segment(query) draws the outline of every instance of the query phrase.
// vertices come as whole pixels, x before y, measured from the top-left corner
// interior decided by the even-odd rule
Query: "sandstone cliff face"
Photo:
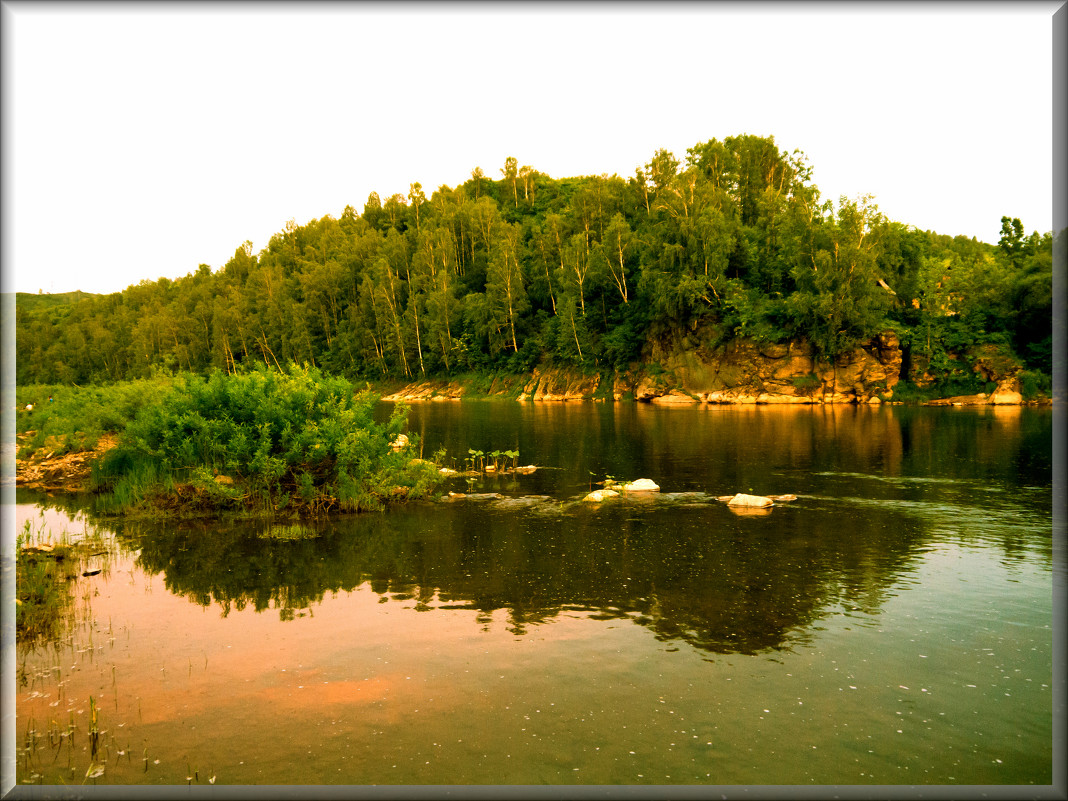
[[[896,335],[889,331],[864,346],[842,355],[832,364],[816,362],[812,347],[806,343],[760,344],[740,338],[712,350],[698,348],[682,352],[670,352],[653,348],[652,357],[660,369],[645,367],[617,380],[615,390],[618,397],[630,391],[635,399],[657,403],[871,403],[892,397],[893,386],[900,380],[902,352]]]
[[[383,396],[383,400],[395,402],[400,401],[412,401],[433,400],[437,401],[454,400],[460,400],[464,394],[465,388],[457,382],[450,382],[442,380],[426,380],[406,386],[395,392]]]
[[[535,369],[517,400],[552,401],[565,401],[589,399],[595,397],[603,379],[602,373],[586,375],[572,368],[562,367],[539,368]]]
[[[691,339],[680,346],[651,345],[645,361],[620,374],[610,370],[588,373],[572,367],[556,366],[536,368],[520,389],[514,380],[493,384],[486,394],[517,395],[520,401],[558,402],[584,400],[630,399],[658,404],[814,404],[829,403],[874,404],[893,399],[894,388],[901,379],[903,355],[899,340],[893,332],[887,332],[841,356],[832,364],[817,360],[809,343],[763,344],[740,338],[714,348]],[[982,377],[999,385],[992,394],[945,399],[948,404],[1017,404],[1022,401],[1016,376],[1020,367],[992,348],[969,354]],[[466,389],[459,381],[429,380],[410,385],[384,399],[389,400],[459,400]]]

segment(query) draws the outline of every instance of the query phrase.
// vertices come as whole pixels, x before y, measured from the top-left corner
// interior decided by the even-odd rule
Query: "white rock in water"
[[[728,501],[728,505],[733,506],[756,507],[765,507],[772,506],[774,503],[771,498],[764,496],[755,496],[742,493],[738,493]]]
[[[651,480],[643,478],[623,485],[623,490],[628,492],[643,491],[659,491],[660,487]]]
[[[600,502],[607,498],[618,496],[619,493],[614,490],[606,489],[601,489],[589,493],[583,500],[593,502]]]

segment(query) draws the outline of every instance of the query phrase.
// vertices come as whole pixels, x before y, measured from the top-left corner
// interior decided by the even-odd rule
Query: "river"
[[[348,784],[1049,785],[1053,778],[1053,581],[1063,582],[1064,562],[1053,560],[1051,418],[1049,409],[869,407],[658,407],[641,404],[485,402],[414,404],[408,421],[427,458],[442,446],[460,468],[469,450],[518,450],[518,464],[538,466],[534,474],[451,479],[445,489],[469,495],[297,527],[233,524],[92,526],[75,505],[19,490],[16,527],[107,539],[108,553],[70,583],[75,622],[53,640],[19,644],[16,696],[17,780],[44,784]],[[580,499],[606,477],[655,480],[661,492],[590,504]],[[716,499],[739,492],[798,496],[767,511],[742,513]],[[87,736],[96,713],[96,755]]]

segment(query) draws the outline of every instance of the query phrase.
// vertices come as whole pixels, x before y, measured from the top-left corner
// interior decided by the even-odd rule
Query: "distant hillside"
[[[16,293],[16,308],[21,311],[29,313],[42,309],[46,309],[73,304],[87,298],[101,297],[98,295],[77,290],[72,292],[50,294],[38,293]]]

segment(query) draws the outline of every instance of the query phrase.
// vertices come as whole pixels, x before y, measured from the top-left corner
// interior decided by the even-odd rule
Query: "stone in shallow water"
[[[615,497],[620,494],[614,490],[606,489],[601,489],[589,493],[588,495],[583,498],[584,501],[595,502],[599,502],[610,497]]]
[[[650,479],[642,478],[623,485],[623,490],[627,492],[650,491],[659,491],[660,487]]]
[[[767,507],[772,506],[774,502],[770,497],[750,495],[742,493],[738,493],[732,497],[727,502],[729,506],[752,507]]]

